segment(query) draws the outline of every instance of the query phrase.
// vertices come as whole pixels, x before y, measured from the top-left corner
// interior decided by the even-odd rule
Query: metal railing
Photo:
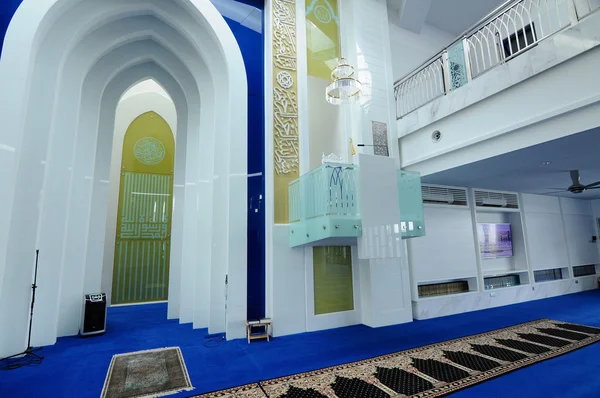
[[[359,213],[357,182],[357,166],[352,165],[332,164],[327,163],[289,183],[289,222],[292,223],[321,216],[340,215],[358,217]]]
[[[511,0],[505,3],[463,34],[446,48],[428,60],[414,71],[394,84],[397,118],[399,119],[439,97],[463,86],[492,68],[509,60],[532,47],[541,40],[577,22],[586,16],[600,9],[600,0]]]
[[[574,0],[577,14],[580,19],[600,9],[600,0]]]

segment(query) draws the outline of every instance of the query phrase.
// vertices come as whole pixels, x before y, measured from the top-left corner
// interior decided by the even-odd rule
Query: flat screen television
[[[511,225],[507,223],[478,223],[477,227],[480,255],[482,259],[489,259],[503,257],[513,257]]]

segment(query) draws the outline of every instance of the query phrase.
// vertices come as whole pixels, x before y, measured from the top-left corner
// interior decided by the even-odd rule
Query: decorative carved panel
[[[294,1],[286,0],[274,0],[272,10],[273,76],[273,111],[274,167],[275,174],[274,183],[274,200],[275,224],[285,224],[289,223],[288,194],[288,183],[299,177],[300,166],[299,153],[297,78],[296,18],[296,5]]]
[[[388,133],[387,124],[382,122],[372,121],[372,133],[374,154],[382,156],[389,156],[388,139]]]

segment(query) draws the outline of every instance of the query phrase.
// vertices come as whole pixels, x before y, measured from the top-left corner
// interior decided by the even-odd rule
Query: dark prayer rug
[[[600,328],[596,328],[551,320],[543,319],[502,329],[372,358],[366,360],[270,380],[197,396],[193,398],[265,398],[376,398],[399,397],[439,397],[532,364],[564,354],[600,340]]]
[[[183,391],[189,391],[193,389],[179,346],[114,355],[113,356],[102,391],[101,398],[135,398],[158,397],[177,393]]]

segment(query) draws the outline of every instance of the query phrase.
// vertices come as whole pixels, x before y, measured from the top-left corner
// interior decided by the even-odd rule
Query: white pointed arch
[[[161,84],[151,77],[137,82],[125,91],[121,97],[119,102],[129,99],[129,98],[140,94],[151,93],[155,93],[164,97],[168,100],[172,102],[172,99],[168,93]]]
[[[180,244],[174,257],[188,274],[180,291],[193,294],[197,271],[191,264],[197,263],[200,255],[196,242],[185,241],[188,235],[202,240],[209,248],[210,308],[200,310],[193,306],[173,308],[200,325],[203,313],[212,331],[226,331],[228,338],[243,337],[246,306],[246,216],[247,90],[246,74],[240,50],[228,26],[208,0],[183,0],[172,2],[156,0],[107,1],[81,0],[24,0],[8,28],[0,64],[0,102],[7,105],[0,108],[0,115],[7,127],[0,132],[0,167],[3,171],[0,179],[0,285],[0,356],[12,354],[24,348],[31,269],[18,263],[27,263],[37,244],[58,242],[59,249],[46,249],[61,261],[49,263],[40,282],[40,295],[45,287],[55,319],[47,322],[49,332],[36,344],[49,344],[58,332],[74,327],[65,318],[58,320],[57,310],[80,305],[80,298],[64,294],[66,282],[86,286],[81,279],[64,280],[65,270],[77,264],[67,262],[74,238],[73,216],[62,204],[61,211],[46,219],[48,206],[70,199],[72,208],[78,193],[89,198],[103,197],[102,185],[107,177],[105,124],[99,121],[112,118],[118,101],[126,88],[110,83],[139,67],[138,76],[132,72],[132,79],[141,79],[143,66],[151,62],[175,80],[188,72],[199,94],[184,94],[187,108],[185,153],[176,160],[176,169],[180,169],[180,208],[181,236],[172,238]],[[194,51],[188,57],[175,51],[171,55],[183,65],[178,72],[162,65],[163,60],[130,53],[117,61],[113,55],[127,43],[138,43],[154,54],[181,44],[191,46]],[[98,246],[91,211],[84,218],[90,227],[85,233],[88,244],[81,249],[89,260]],[[101,50],[75,61],[70,56],[86,38],[99,40]],[[60,128],[75,125],[75,143],[63,153],[54,138],[67,136]],[[125,18],[128,26],[139,25],[128,34],[122,32],[111,40],[101,33],[110,30],[107,26],[124,27]],[[90,72],[103,61],[116,72],[103,78]],[[227,316],[224,308],[223,283],[228,273],[230,290]],[[71,70],[81,83],[70,86],[59,77]],[[213,215],[209,229],[198,221],[202,211]],[[64,117],[68,104],[77,103],[76,118]],[[57,183],[69,188],[55,191],[55,199],[44,191],[45,187],[54,187]],[[66,219],[51,237],[47,233],[60,216]],[[54,291],[50,287],[53,273],[57,273],[62,281]],[[102,57],[93,67],[80,60]],[[209,187],[210,197],[197,188],[202,183]],[[85,132],[96,139],[80,140]],[[85,215],[87,206],[81,205],[78,210]],[[51,131],[42,125],[40,121],[49,122]],[[60,153],[71,154],[61,161]]]

